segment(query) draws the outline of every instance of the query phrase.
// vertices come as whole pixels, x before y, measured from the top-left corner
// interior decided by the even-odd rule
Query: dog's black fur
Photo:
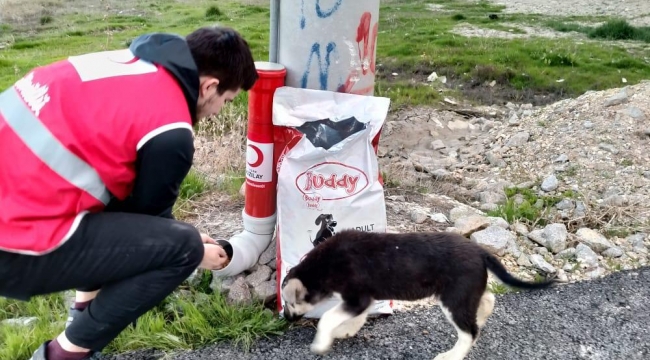
[[[291,279],[298,279],[302,284],[301,293],[289,294],[300,306],[300,302],[314,305],[336,293],[343,299],[343,310],[355,317],[365,311],[374,300],[399,300],[412,301],[436,295],[441,304],[451,315],[459,330],[471,334],[473,341],[477,339],[481,324],[477,324],[477,312],[487,288],[488,270],[506,284],[523,289],[540,289],[553,285],[554,279],[536,283],[525,282],[511,276],[501,262],[481,246],[458,234],[444,232],[430,233],[408,233],[396,234],[343,230],[309,252],[302,262],[290,269],[282,284],[283,290]],[[299,319],[305,314],[293,314],[285,308],[285,317],[290,321]],[[492,312],[494,296],[488,310]]]
[[[337,223],[333,218],[333,214],[321,214],[315,219],[315,224],[321,226],[317,233],[315,238],[312,242],[313,246],[315,247],[322,243],[327,239],[335,235],[334,227],[336,227]]]

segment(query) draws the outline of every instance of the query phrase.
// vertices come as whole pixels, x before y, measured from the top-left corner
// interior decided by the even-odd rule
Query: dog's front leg
[[[374,303],[375,302],[371,302],[371,304],[359,315],[353,318],[346,321],[333,330],[333,338],[343,339],[355,336],[365,323],[368,315]]]
[[[354,315],[344,310],[344,303],[340,303],[331,309],[325,312],[318,323],[316,336],[310,347],[311,351],[316,354],[322,355],[328,352],[330,349],[334,339],[333,334],[333,330],[346,321],[354,317]]]
[[[321,355],[327,353],[331,348],[334,338],[334,330],[345,322],[361,315],[369,307],[372,302],[370,298],[358,299],[344,299],[342,303],[325,312],[318,323],[316,336],[310,347],[312,352]]]

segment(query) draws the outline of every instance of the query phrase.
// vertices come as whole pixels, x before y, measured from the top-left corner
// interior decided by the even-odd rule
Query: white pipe
[[[276,221],[276,214],[266,218],[255,218],[248,215],[243,211],[242,212],[244,230],[240,233],[233,236],[227,241],[232,247],[233,255],[228,266],[220,270],[214,270],[213,275],[219,277],[227,277],[237,275],[253,267],[257,263],[262,252],[268,247],[272,240],[275,229]]]

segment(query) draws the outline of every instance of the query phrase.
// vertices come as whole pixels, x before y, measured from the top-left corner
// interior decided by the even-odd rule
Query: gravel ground
[[[637,26],[650,25],[650,1],[646,0],[549,0],[542,1],[537,0],[489,0],[493,3],[506,6],[505,13],[515,13],[538,14],[554,16],[613,16],[627,19],[629,22]]]
[[[650,303],[650,267],[633,271],[622,271],[601,279],[567,285],[542,291],[497,296],[495,311],[484,329],[482,336],[467,359],[498,359],[502,360],[517,359],[650,359]],[[452,347],[455,340],[455,333],[438,308],[422,308],[380,319],[372,319],[355,338],[336,342],[327,359],[432,359],[438,353]],[[176,360],[212,359],[318,359],[308,349],[314,333],[313,328],[297,328],[282,336],[259,341],[248,354],[224,344],[170,357]],[[144,355],[120,358],[136,360],[150,358]]]

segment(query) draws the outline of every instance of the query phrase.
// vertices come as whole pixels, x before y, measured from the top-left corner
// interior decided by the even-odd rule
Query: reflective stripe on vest
[[[66,148],[43,124],[24,103],[14,87],[11,87],[0,95],[0,113],[8,124],[27,147],[55,172],[72,184],[85,191],[106,205],[110,199],[109,193],[95,169]]]

